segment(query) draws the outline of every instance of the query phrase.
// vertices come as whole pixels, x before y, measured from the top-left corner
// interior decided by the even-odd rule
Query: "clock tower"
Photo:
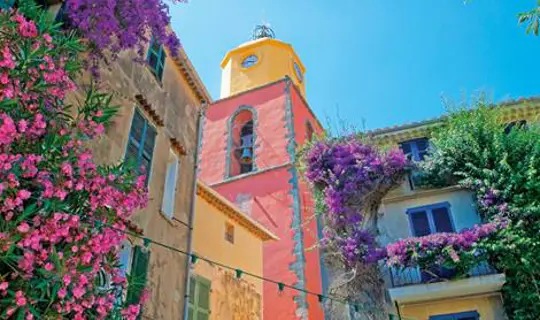
[[[314,217],[314,205],[309,188],[300,177],[295,165],[298,156],[297,148],[318,133],[322,133],[323,128],[311,110],[305,99],[305,68],[291,45],[276,39],[271,29],[266,26],[260,26],[255,29],[253,39],[229,51],[221,63],[222,73],[221,98],[210,105],[205,115],[200,159],[201,179],[279,237],[277,241],[266,243],[263,252],[263,277],[317,293],[323,293],[321,261],[318,249],[313,249],[317,239],[317,221]],[[316,296],[287,288],[280,292],[278,284],[263,282],[263,309],[264,319],[275,320],[304,319],[324,319],[323,309]]]

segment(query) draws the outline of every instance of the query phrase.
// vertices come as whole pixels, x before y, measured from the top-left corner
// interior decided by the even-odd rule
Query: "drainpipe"
[[[192,198],[188,220],[188,234],[187,251],[189,255],[186,258],[186,270],[184,284],[185,284],[184,301],[184,306],[182,319],[186,320],[188,319],[189,301],[189,290],[191,274],[191,254],[193,254],[192,243],[192,237],[194,225],[195,204],[196,198],[198,175],[198,167],[200,148],[202,143],[203,121],[207,105],[204,103],[200,109],[197,121],[197,139],[196,150],[194,158],[194,176],[192,188]]]
[[[402,318],[400,308],[398,302],[396,301],[398,300],[394,301],[398,316],[398,319],[401,320],[402,320]]]

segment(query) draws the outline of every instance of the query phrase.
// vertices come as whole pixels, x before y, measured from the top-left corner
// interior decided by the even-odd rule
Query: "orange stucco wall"
[[[230,98],[219,101],[209,107],[205,116],[201,157],[201,176],[203,181],[210,185],[224,180],[225,177],[229,119],[241,106],[249,106],[256,110],[256,117],[254,131],[256,136],[255,145],[255,165],[260,169],[281,165],[288,162],[289,158],[286,151],[287,141],[286,137],[287,133],[285,119],[285,107],[284,82],[278,84]]]
[[[309,120],[316,132],[321,129],[289,80],[282,80],[217,102],[208,109],[205,120],[201,156],[201,179],[231,201],[236,203],[241,197],[243,202],[237,205],[279,237],[281,240],[265,243],[263,253],[263,276],[285,283],[299,286],[314,292],[321,293],[321,275],[318,250],[305,251],[315,243],[317,235],[316,221],[312,220],[302,227],[302,223],[311,217],[313,208],[311,196],[307,187],[301,182],[293,165],[296,145],[303,143],[306,135],[305,122]],[[228,131],[228,122],[237,110],[248,105],[255,110],[255,163],[257,172],[226,179]],[[323,319],[323,312],[316,296],[303,294],[287,289],[280,294],[276,284],[265,282],[263,286],[263,309],[264,319]]]

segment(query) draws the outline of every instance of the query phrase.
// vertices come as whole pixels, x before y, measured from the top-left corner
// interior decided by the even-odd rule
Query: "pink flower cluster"
[[[91,151],[85,147],[84,139],[104,133],[104,125],[94,120],[103,114],[100,110],[73,121],[63,115],[66,111],[61,99],[76,88],[66,68],[67,57],[62,55],[49,34],[40,34],[34,22],[15,12],[1,12],[3,33],[11,36],[1,36],[0,42],[0,103],[12,102],[9,108],[0,108],[0,258],[0,293],[0,310],[5,310],[8,317],[23,314],[25,319],[41,318],[96,319],[110,318],[112,314],[122,315],[127,319],[136,319],[140,311],[140,304],[124,305],[118,298],[127,285],[126,280],[118,266],[118,251],[125,237],[126,222],[134,211],[145,206],[148,200],[143,176],[135,177],[118,168],[101,168],[94,163]],[[109,288],[103,288],[99,281],[99,272],[110,274]],[[22,54],[14,51],[28,48],[33,52]],[[9,268],[2,261],[13,261]],[[95,221],[101,221],[105,225],[97,226]]]

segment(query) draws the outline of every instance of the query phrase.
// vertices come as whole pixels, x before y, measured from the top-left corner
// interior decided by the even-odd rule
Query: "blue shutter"
[[[163,46],[158,43],[153,37],[148,52],[147,62],[157,80],[161,82],[163,75],[166,55]]]
[[[400,147],[404,154],[408,156],[409,159],[412,159],[412,151],[411,144],[408,142],[404,142],[400,144]]]
[[[416,139],[415,141],[417,153],[416,160],[418,161],[423,160],[428,151],[429,146],[429,142],[427,138]]]
[[[154,146],[157,133],[154,127],[150,125],[147,119],[143,117],[139,110],[136,108],[133,118],[125,157],[126,161],[135,166],[137,171],[138,171],[142,165],[146,171],[146,183],[148,184],[149,180],[148,178],[151,171],[151,165],[153,157]]]
[[[437,232],[454,232],[454,230],[450,217],[449,212],[447,207],[438,207],[440,208],[436,208],[432,209],[432,215],[436,233]]]
[[[469,311],[471,312],[453,313],[455,314],[437,315],[431,316],[430,315],[429,320],[477,320],[479,319],[479,315],[477,311]]]
[[[410,216],[411,226],[414,236],[419,237],[419,236],[423,236],[431,234],[431,231],[428,217],[426,211],[416,211],[414,212],[410,212],[409,214]]]

